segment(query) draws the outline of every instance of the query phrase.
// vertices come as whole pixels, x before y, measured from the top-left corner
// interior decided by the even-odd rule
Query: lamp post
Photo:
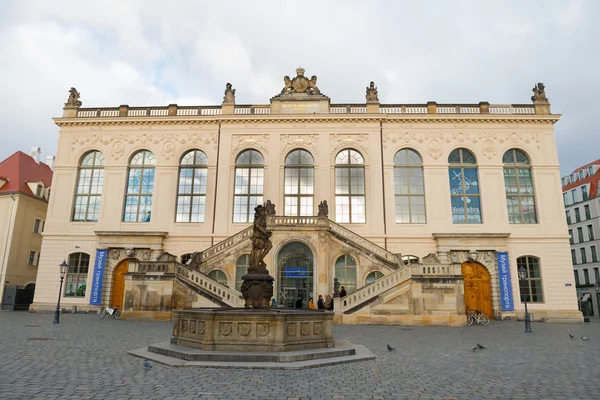
[[[530,317],[528,312],[527,305],[527,294],[526,292],[524,296],[525,316],[525,332],[527,333],[531,333]],[[527,276],[527,272],[525,268],[521,266],[518,271],[519,278],[523,285],[526,283]]]
[[[60,315],[60,300],[61,298],[63,281],[68,269],[68,265],[64,259],[63,261],[60,265],[60,285],[58,297],[57,307],[55,312],[54,319],[53,323],[60,323],[59,319]]]

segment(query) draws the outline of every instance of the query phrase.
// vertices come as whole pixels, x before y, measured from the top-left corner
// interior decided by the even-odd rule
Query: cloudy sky
[[[554,112],[564,115],[555,128],[563,174],[600,157],[600,133],[593,121],[600,94],[600,1],[392,1],[144,1],[0,1],[0,160],[19,150],[27,151],[34,146],[41,146],[44,157],[55,153],[58,129],[50,119],[60,115],[71,85],[79,89],[84,106],[220,104],[225,83],[231,81],[236,89],[236,103],[264,103],[281,89],[283,75],[293,75],[296,67],[304,66],[308,75],[318,74],[320,89],[336,103],[364,101],[364,88],[372,79],[378,85],[381,103],[423,103],[430,100],[440,103],[530,103],[531,89],[536,82],[543,81]]]

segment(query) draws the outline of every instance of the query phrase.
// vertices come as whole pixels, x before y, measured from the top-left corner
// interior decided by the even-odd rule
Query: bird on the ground
[[[388,344],[387,345],[387,350],[390,351],[394,351],[397,350]]]
[[[145,359],[143,363],[143,364],[146,370],[147,369],[151,369],[152,367],[152,366],[148,359]]]
[[[571,339],[575,339],[575,336],[574,336],[570,333],[568,334]]]
[[[472,351],[477,351],[480,349],[476,346],[475,345],[472,349]]]
[[[477,348],[483,350],[481,349],[486,349],[486,347],[478,343],[477,344]]]
[[[590,338],[583,336],[580,338],[584,341],[589,341],[590,339]]]

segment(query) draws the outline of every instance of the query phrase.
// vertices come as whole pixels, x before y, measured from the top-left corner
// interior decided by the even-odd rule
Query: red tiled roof
[[[567,191],[581,186],[585,184],[590,183],[590,188],[588,192],[588,198],[590,199],[598,197],[598,183],[600,179],[600,168],[592,175],[587,176],[583,179],[568,184],[562,187],[563,193]],[[594,165],[600,165],[600,159],[592,162],[578,168],[572,172],[569,176],[572,174],[578,174],[580,170],[587,170],[588,167]]]
[[[0,188],[0,193],[11,192],[18,192],[34,196],[35,195],[30,189],[26,182],[37,182],[42,181],[45,187],[51,186],[53,172],[49,166],[42,162],[36,163],[34,159],[21,151],[17,151],[0,163],[0,176],[6,177],[8,182]]]

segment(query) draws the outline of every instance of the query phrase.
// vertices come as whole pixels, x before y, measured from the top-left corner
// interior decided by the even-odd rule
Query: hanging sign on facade
[[[90,305],[100,305],[101,299],[101,295],[103,279],[105,264],[106,264],[107,250],[105,249],[98,249],[96,252],[93,275],[92,288],[90,296]]]
[[[499,280],[501,303],[502,311],[514,311],[514,305],[512,293],[512,286],[511,281],[509,261],[507,252],[497,252],[497,262],[498,266]]]

